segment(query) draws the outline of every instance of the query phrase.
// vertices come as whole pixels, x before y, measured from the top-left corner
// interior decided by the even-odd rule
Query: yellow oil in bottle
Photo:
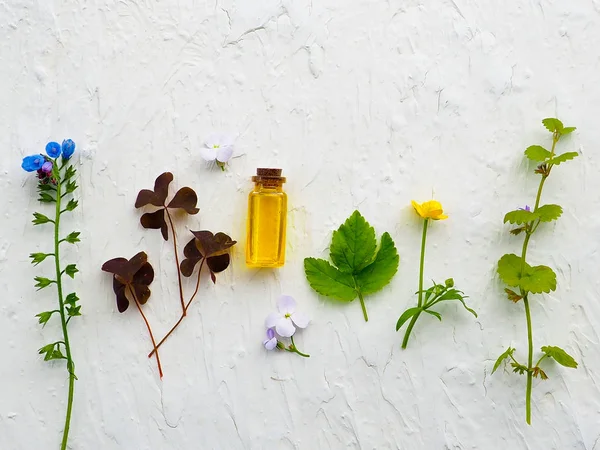
[[[265,169],[259,168],[256,175],[252,179],[255,184],[254,190],[249,194],[248,207],[246,254],[246,262],[249,267],[266,267],[273,268],[283,266],[285,261],[286,231],[287,203],[287,196],[283,189],[283,184],[286,180],[281,174],[281,169]]]

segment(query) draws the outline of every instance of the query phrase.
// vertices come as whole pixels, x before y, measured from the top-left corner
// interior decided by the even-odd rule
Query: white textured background
[[[66,370],[41,361],[36,349],[60,335],[56,321],[42,330],[33,315],[54,307],[53,291],[34,292],[32,276],[52,273],[51,263],[32,268],[26,255],[50,249],[51,231],[30,225],[33,210],[47,211],[35,201],[35,180],[19,168],[22,156],[43,150],[46,141],[70,137],[77,141],[81,207],[66,221],[64,231],[82,230],[82,242],[65,256],[80,265],[81,276],[69,283],[81,296],[85,316],[71,323],[78,378],[70,444],[73,449],[509,449],[600,449],[599,249],[600,183],[596,146],[598,142],[600,0],[389,0],[207,1],[197,0],[0,0],[0,147],[1,234],[0,241],[0,449],[58,448],[66,401]],[[133,203],[138,189],[151,187],[155,177],[165,169],[175,172],[175,186],[191,185],[199,192],[201,214],[179,225],[182,242],[188,228],[228,232],[239,241],[232,266],[214,287],[205,281],[189,317],[162,350],[165,380],[158,379],[145,327],[135,309],[117,313],[109,276],[99,270],[105,260],[146,250],[158,273],[146,311],[158,336],[172,325],[180,312],[172,249],[156,231],[142,229]],[[524,424],[525,378],[501,372],[490,376],[493,360],[511,344],[525,360],[526,338],[523,308],[506,301],[494,267],[501,253],[519,250],[522,239],[511,237],[502,222],[504,212],[532,201],[538,181],[521,154],[528,145],[549,143],[540,119],[555,115],[579,129],[559,149],[580,151],[581,157],[556,169],[546,186],[543,200],[564,205],[565,213],[558,222],[542,227],[531,244],[530,262],[551,265],[558,274],[558,291],[533,300],[535,349],[546,344],[562,346],[581,362],[578,371],[547,365],[550,380],[534,384],[532,428]],[[378,231],[390,231],[401,254],[401,269],[389,288],[367,299],[371,322],[363,322],[359,304],[333,305],[310,290],[303,276],[303,257],[326,255],[331,233],[357,207]],[[243,256],[246,198],[256,166],[282,166],[290,199],[287,266],[278,271],[245,269]],[[443,203],[451,219],[431,227],[425,278],[454,277],[480,315],[478,321],[456,305],[444,305],[444,322],[423,316],[416,327],[408,351],[399,350],[402,335],[394,330],[397,316],[415,301],[420,224],[408,206],[411,199],[427,200],[433,195]],[[314,322],[296,341],[312,357],[308,360],[286,353],[267,353],[261,346],[264,319],[281,293],[293,294]],[[206,167],[197,153],[203,138],[215,130],[236,135],[236,156],[226,174]]]

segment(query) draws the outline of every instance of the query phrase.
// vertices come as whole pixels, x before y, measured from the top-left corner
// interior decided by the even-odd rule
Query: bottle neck
[[[283,192],[283,184],[278,180],[263,180],[261,181],[255,182],[254,191],[257,192]]]

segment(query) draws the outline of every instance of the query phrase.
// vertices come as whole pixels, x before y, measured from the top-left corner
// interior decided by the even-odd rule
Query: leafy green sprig
[[[352,302],[358,295],[365,321],[369,321],[364,299],[364,296],[378,291],[388,284],[398,270],[399,258],[395,245],[389,233],[385,232],[382,236],[378,250],[374,229],[359,212],[355,211],[338,230],[334,231],[330,248],[330,256],[334,266],[324,259],[308,258],[304,259],[304,266],[307,279],[311,287],[321,295],[346,302]]]
[[[497,360],[492,371],[493,374],[504,361],[510,359],[513,372],[527,376],[526,397],[526,422],[531,425],[531,398],[533,377],[538,377],[544,380],[548,378],[545,372],[541,369],[540,364],[544,359],[549,358],[566,367],[577,368],[577,363],[569,354],[559,347],[553,346],[541,346],[542,355],[534,366],[533,361],[533,337],[529,295],[533,294],[548,293],[556,289],[556,274],[550,267],[543,265],[532,266],[526,262],[527,251],[531,236],[536,232],[540,224],[557,220],[562,214],[563,210],[561,206],[554,204],[540,205],[543,187],[553,168],[578,156],[577,152],[567,152],[557,155],[556,147],[560,139],[575,131],[576,127],[565,127],[561,121],[555,118],[547,118],[541,122],[552,135],[552,146],[550,151],[539,145],[530,146],[524,152],[528,159],[538,164],[535,173],[541,175],[540,181],[533,209],[527,207],[508,212],[503,221],[518,226],[510,231],[514,235],[525,234],[520,256],[512,253],[503,255],[499,260],[497,271],[503,282],[513,289],[505,288],[508,299],[515,303],[523,301],[525,312],[528,336],[528,355],[527,364],[519,363],[514,356],[515,348],[509,347]]]
[[[53,278],[35,276],[35,287],[39,290],[55,285],[57,290],[58,308],[42,312],[36,315],[40,324],[45,327],[53,317],[57,317],[60,322],[62,333],[62,338],[39,348],[39,354],[44,355],[44,361],[65,360],[69,377],[68,398],[66,415],[61,446],[63,450],[67,447],[74,396],[75,368],[68,331],[68,325],[73,318],[81,315],[81,307],[77,294],[73,292],[65,296],[63,289],[63,283],[65,276],[72,278],[79,272],[76,264],[69,264],[63,268],[61,264],[60,253],[61,247],[65,244],[74,244],[80,241],[80,232],[74,231],[61,238],[60,230],[61,220],[64,214],[74,211],[78,205],[78,201],[72,198],[67,201],[67,197],[73,194],[78,188],[75,180],[76,170],[68,158],[63,156],[54,158],[45,157],[46,161],[52,163],[51,172],[45,173],[38,171],[39,175],[38,187],[40,203],[54,204],[54,219],[38,212],[33,213],[33,224],[37,226],[52,224],[54,231],[54,250],[50,253],[39,252],[30,254],[31,262],[36,266],[51,257],[54,261],[55,274]]]

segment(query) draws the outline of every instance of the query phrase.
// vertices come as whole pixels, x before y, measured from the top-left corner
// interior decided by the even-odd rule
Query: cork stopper
[[[256,176],[252,176],[252,181],[257,182],[265,182],[263,181],[274,183],[282,183],[286,182],[286,178],[281,176],[282,172],[282,169],[274,168],[257,168],[256,172]]]

